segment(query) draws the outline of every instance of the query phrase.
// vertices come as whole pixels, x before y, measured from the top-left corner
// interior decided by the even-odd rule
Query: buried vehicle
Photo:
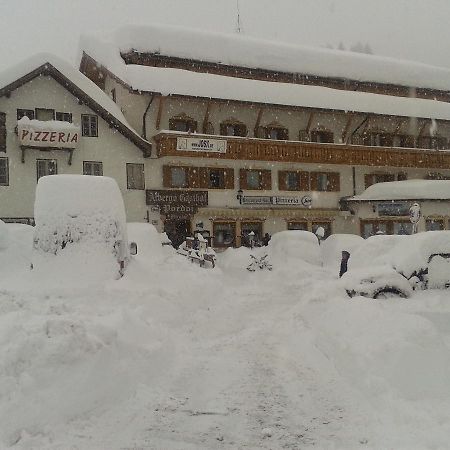
[[[400,236],[373,236],[367,239],[351,256],[349,262],[349,270],[342,278],[342,282],[349,296],[360,295],[375,298],[381,296],[383,292],[402,297],[409,297],[415,289],[444,289],[450,287],[450,231],[429,231],[412,235]]]
[[[34,230],[32,260],[32,268],[36,269],[49,264],[61,270],[77,264],[88,271],[122,276],[130,256],[130,250],[128,244],[125,211],[122,196],[116,181],[109,177],[80,175],[52,175],[40,178],[37,186],[34,212],[36,225]],[[132,245],[132,254],[137,251],[136,246]]]

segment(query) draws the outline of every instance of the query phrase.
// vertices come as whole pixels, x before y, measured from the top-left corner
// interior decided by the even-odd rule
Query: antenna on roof
[[[237,20],[237,24],[236,31],[239,35],[243,30],[243,29],[241,25],[240,16],[239,4],[239,0],[236,0],[236,6]]]

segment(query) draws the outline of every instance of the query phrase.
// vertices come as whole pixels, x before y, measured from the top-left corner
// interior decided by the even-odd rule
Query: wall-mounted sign
[[[291,206],[298,206],[307,207],[311,206],[312,202],[312,198],[309,196],[298,197],[284,196],[243,196],[240,204],[251,205],[268,205]]]
[[[195,138],[191,138],[177,137],[177,150],[182,151],[204,152],[219,153],[226,153],[227,147],[227,141],[222,139],[213,139]]]
[[[201,207],[208,205],[208,191],[198,191],[176,190],[146,190],[146,205],[170,205],[177,204]]]
[[[409,216],[409,209],[410,205],[408,203],[400,202],[388,202],[384,203],[380,203],[377,205],[378,215],[381,216]]]
[[[18,137],[21,146],[31,147],[54,148],[62,148],[73,149],[77,147],[80,139],[80,130],[77,126],[67,122],[57,121],[46,121],[30,120],[27,118],[23,118],[18,121]]]

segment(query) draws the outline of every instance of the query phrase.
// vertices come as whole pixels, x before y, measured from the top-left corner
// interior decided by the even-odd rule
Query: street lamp
[[[237,192],[237,196],[236,197],[238,201],[239,199],[239,203],[242,204],[243,196],[243,190],[241,189],[240,188]]]

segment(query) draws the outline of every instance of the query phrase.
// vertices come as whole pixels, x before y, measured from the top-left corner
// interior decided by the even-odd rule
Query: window
[[[393,234],[398,235],[408,235],[412,234],[412,230],[413,224],[409,221],[394,221],[393,224]]]
[[[277,140],[288,140],[289,138],[289,134],[287,128],[286,128],[279,126],[272,126],[268,125],[270,126],[265,127],[266,136],[264,136],[268,139]]]
[[[311,190],[316,191],[329,192],[336,191],[340,191],[340,174],[331,172],[311,172]]]
[[[286,190],[297,190],[299,186],[299,173],[297,172],[286,172],[285,179],[286,186]]]
[[[27,117],[31,120],[33,120],[35,117],[35,111],[30,109],[17,109],[17,119],[19,120],[23,117]]]
[[[0,157],[0,186],[8,186],[9,184],[9,175],[8,158],[4,157]]]
[[[52,109],[40,108],[36,108],[35,112],[35,116],[37,120],[43,121],[47,121],[54,120],[55,116],[55,111]]]
[[[238,136],[245,137],[247,134],[247,128],[245,124],[238,122],[227,121],[220,124],[220,134],[226,136]]]
[[[188,183],[187,170],[187,168],[183,167],[170,167],[170,175],[169,186],[172,187],[179,187],[177,188],[187,187]]]
[[[209,169],[208,178],[208,187],[211,188],[221,188],[223,189],[225,187],[224,172],[222,169]]]
[[[235,232],[236,226],[235,222],[213,222],[213,238],[215,247],[232,247],[235,243]]]
[[[370,186],[377,183],[395,181],[395,175],[393,174],[379,173],[377,174],[366,174],[364,178],[365,178],[365,187],[366,189]]]
[[[83,174],[85,175],[102,176],[103,174],[103,166],[102,162],[87,161],[83,161]]]
[[[91,137],[97,137],[98,135],[98,117],[95,115],[83,115],[85,114],[81,115],[82,129],[82,136]]]
[[[6,114],[1,112],[0,113],[0,151],[6,151],[6,140],[7,136],[6,123]]]
[[[334,136],[333,132],[326,130],[312,130],[310,134],[311,136],[310,138],[311,142],[324,143],[334,143]]]
[[[172,130],[182,132],[197,132],[197,121],[188,116],[184,115],[180,115],[172,118],[169,121],[169,129]]]
[[[444,219],[434,218],[427,218],[426,221],[426,231],[433,231],[444,230],[445,226]]]
[[[310,190],[310,178],[308,172],[298,171],[278,171],[278,186],[280,191],[306,191]]]
[[[249,247],[251,246],[251,239],[249,235],[253,231],[253,245],[261,245],[262,241],[262,222],[241,222],[241,231],[242,245]]]
[[[267,170],[249,169],[240,169],[240,189],[257,190],[269,190],[272,188],[271,183],[271,171],[266,169]]]
[[[55,115],[55,120],[60,121],[62,121],[72,123],[72,115],[71,113],[63,112],[56,112]]]
[[[134,189],[141,190],[145,189],[144,172],[144,164],[130,163],[126,163],[127,177],[127,189]]]
[[[307,221],[290,221],[292,222],[288,222],[287,227],[288,230],[297,230],[308,231],[308,225]]]
[[[37,179],[41,178],[43,176],[52,175],[57,174],[57,160],[47,159],[36,160],[37,172]]]

